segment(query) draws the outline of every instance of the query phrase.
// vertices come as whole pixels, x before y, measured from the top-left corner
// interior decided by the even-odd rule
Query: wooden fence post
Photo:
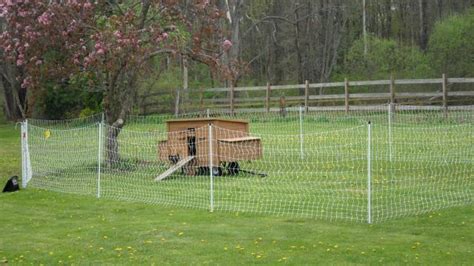
[[[266,97],[266,112],[269,113],[270,109],[270,100],[271,90],[271,86],[269,82],[267,82]]]
[[[395,105],[395,83],[393,73],[390,76],[390,83],[389,87],[390,93],[390,103],[391,113],[394,114],[395,108],[394,103]]]
[[[286,107],[286,101],[284,96],[281,96],[280,99],[280,115],[284,117],[286,117],[287,112]]]
[[[349,111],[349,83],[347,78],[346,77],[344,81],[345,97],[345,109],[346,115]]]
[[[446,74],[443,73],[442,76],[442,81],[443,101],[443,107],[445,118],[447,118],[448,114],[448,105],[447,100],[448,96],[447,87],[447,79]]]
[[[304,101],[305,111],[307,113],[309,109],[309,82],[307,79],[305,82],[305,97]]]

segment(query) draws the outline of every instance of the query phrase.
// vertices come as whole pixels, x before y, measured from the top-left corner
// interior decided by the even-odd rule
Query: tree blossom
[[[233,45],[231,41],[227,39],[225,40],[224,41],[222,45],[224,50],[224,51],[228,51],[232,46]]]

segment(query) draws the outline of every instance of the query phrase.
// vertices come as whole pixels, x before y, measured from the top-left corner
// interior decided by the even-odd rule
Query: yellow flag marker
[[[51,131],[48,129],[47,128],[44,132],[44,138],[47,139],[51,136]]]

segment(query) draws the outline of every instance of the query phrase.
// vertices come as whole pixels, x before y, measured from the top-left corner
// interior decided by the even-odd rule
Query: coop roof
[[[174,123],[193,122],[210,122],[223,121],[228,122],[243,123],[247,124],[249,122],[245,120],[231,119],[213,118],[188,118],[186,119],[179,119],[167,120],[166,123]]]

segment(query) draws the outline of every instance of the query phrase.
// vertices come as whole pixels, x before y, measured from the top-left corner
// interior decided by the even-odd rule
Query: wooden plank
[[[193,160],[195,156],[189,156],[185,158],[184,158],[179,161],[174,165],[161,174],[155,178],[155,181],[160,181],[168,177],[178,170],[179,169],[188,163],[192,160]]]
[[[384,85],[388,85],[390,84],[390,80],[376,80],[372,81],[351,81],[351,86],[367,86]]]
[[[304,89],[305,85],[303,84],[297,84],[295,85],[284,85],[272,86],[272,90],[280,90],[297,89]]]
[[[474,78],[449,78],[447,79],[448,83],[474,83]]]
[[[339,99],[343,100],[345,98],[344,94],[329,94],[327,95],[310,95],[309,99],[310,98],[312,100],[316,100],[333,99]]]
[[[362,100],[367,99],[389,99],[390,95],[389,93],[353,93],[352,95],[351,93],[351,98],[354,99]]]
[[[266,86],[258,86],[256,87],[237,87],[236,86],[235,91],[264,91],[266,88]]]
[[[318,83],[310,84],[309,87],[312,88],[319,88],[336,87],[342,87],[344,86],[344,82],[334,82],[330,83]]]
[[[402,93],[397,93],[397,98],[415,98],[432,97],[441,97],[443,93],[439,92],[400,92]]]
[[[442,79],[398,79],[400,80],[395,80],[395,84],[402,85],[408,85],[425,84],[440,84],[442,81]]]
[[[474,91],[450,91],[449,93],[449,97],[467,97],[474,96]]]

